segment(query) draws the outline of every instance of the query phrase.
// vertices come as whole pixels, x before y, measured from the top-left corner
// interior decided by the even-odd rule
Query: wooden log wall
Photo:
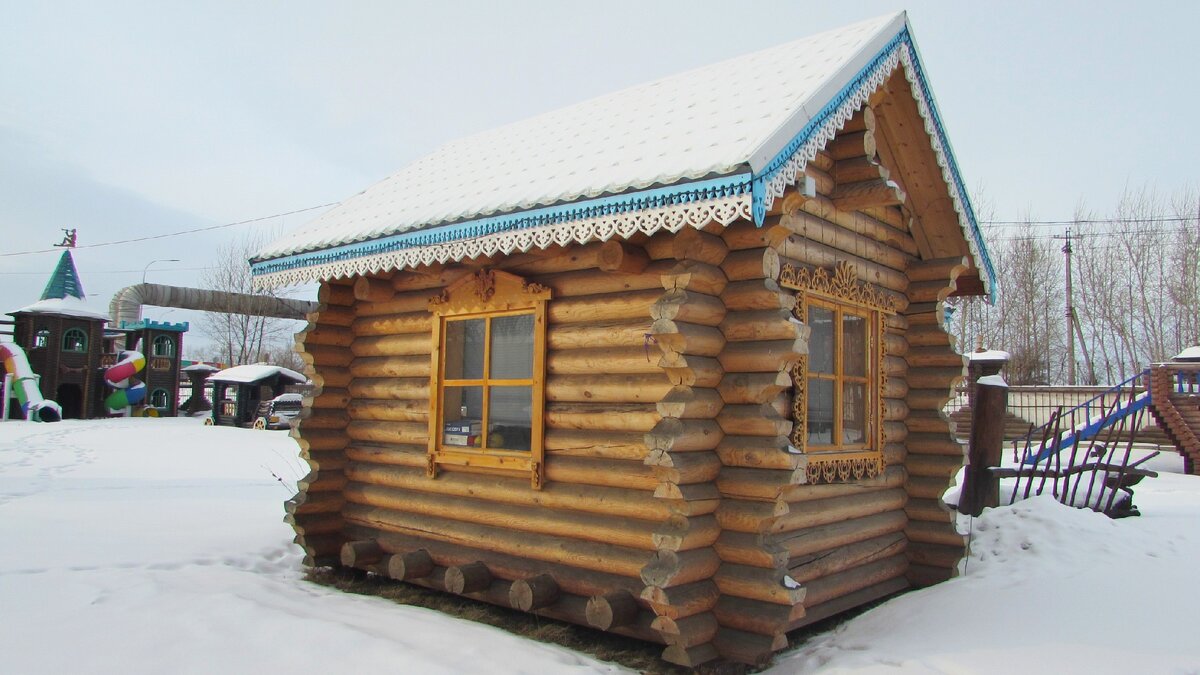
[[[720,365],[711,361],[724,347],[724,338],[719,329],[727,314],[720,296],[728,281],[718,266],[728,253],[725,243],[715,235],[688,228],[671,239],[671,252],[677,263],[661,275],[662,289],[650,312],[654,320],[649,334],[671,386],[655,405],[661,420],[644,437],[650,452],[645,461],[658,481],[654,496],[671,504],[678,512],[672,520],[680,533],[696,533],[691,537],[666,534],[659,538],[655,560],[641,572],[645,587],[641,596],[657,614],[653,624],[667,646],[662,658],[670,662],[691,668],[719,657],[713,642],[719,624],[713,612],[719,591],[711,578],[720,561],[712,546],[720,529],[712,512],[719,498],[715,484],[722,463],[715,450],[725,434],[716,420],[725,404],[715,384]],[[681,555],[680,545],[691,538],[698,546]],[[689,574],[688,566],[701,565],[705,574]],[[678,585],[671,582],[686,575],[688,582]],[[703,511],[704,515],[688,516],[691,511]],[[704,508],[679,508],[695,504]]]
[[[939,499],[964,459],[940,411],[964,365],[939,325],[943,302],[966,265],[963,259],[921,260],[906,214],[895,205],[906,200],[875,156],[873,117],[867,111],[852,119],[827,152],[820,153],[805,170],[818,186],[813,198],[789,193],[759,228],[749,222],[582,246],[323,284],[321,308],[300,340],[318,389],[301,428],[302,448],[314,470],[287,508],[311,563],[338,562],[425,586],[665,644],[664,660],[692,668],[716,658],[760,665],[787,644],[786,632],[904,588],[950,577],[963,553],[963,541]],[[426,475],[431,339],[430,296],[482,265],[502,269],[552,289],[547,315],[544,488],[531,491],[528,478],[442,467],[433,480]],[[892,299],[898,311],[886,319],[883,400],[884,471],[876,478],[823,484],[788,440],[792,427],[792,367],[807,350],[808,328],[791,318],[797,296],[777,283],[781,265],[830,268],[843,260]]]
[[[953,339],[943,330],[944,300],[955,288],[955,279],[968,268],[966,258],[947,258],[911,262],[906,273],[910,282],[907,294],[909,303],[903,318],[908,322],[906,360],[913,375],[905,401],[908,410],[907,465],[909,474],[906,511],[909,521],[907,528],[909,568],[906,575],[912,585],[923,586],[945,580],[957,574],[958,563],[965,554],[966,538],[956,530],[954,512],[942,503],[941,494],[952,485],[965,460],[965,451],[949,431],[949,420],[941,410],[953,394],[954,385],[965,375],[965,358],[954,350]]]
[[[341,459],[337,500],[322,503],[329,516],[328,551],[342,562],[425,586],[665,644],[667,660],[692,666],[717,657],[711,641],[717,623],[711,613],[718,592],[710,579],[720,561],[712,547],[717,535],[715,478],[721,462],[713,450],[722,435],[714,418],[721,403],[716,387],[724,305],[718,299],[725,282],[712,257],[725,253],[721,239],[694,230],[687,236],[664,235],[645,243],[613,242],[506,258],[493,265],[550,288],[554,296],[547,308],[545,486],[531,491],[528,477],[482,474],[442,467],[434,480],[426,476],[432,328],[428,299],[472,268],[456,266],[359,279],[337,291],[353,311],[343,314],[340,408],[321,409],[302,431],[345,438],[341,448],[329,447]]]
[[[348,388],[350,382],[348,349],[353,339],[352,329],[354,297],[349,282],[326,282],[318,292],[318,311],[309,315],[307,328],[296,335],[297,348],[306,365],[306,373],[314,385],[313,393],[305,402],[305,410],[297,430],[290,432],[298,440],[302,457],[310,465],[310,473],[298,482],[299,493],[285,504],[286,518],[296,532],[295,542],[305,551],[305,564],[311,566],[331,565],[337,561],[342,543],[339,534],[345,524],[340,512],[344,502],[341,491],[345,484],[346,416],[342,413],[350,399]]]
[[[917,375],[920,388],[910,387],[909,370],[924,372],[931,363],[911,361],[908,333],[913,322],[920,326],[938,307],[926,305],[929,293],[942,300],[951,289],[949,272],[941,263],[920,268],[916,244],[896,203],[904,193],[892,190],[873,203],[862,200],[865,190],[846,190],[845,183],[888,179],[874,154],[872,118],[862,113],[849,123],[832,148],[816,157],[806,170],[818,186],[815,198],[790,193],[761,229],[744,222],[731,226],[721,235],[731,250],[723,266],[730,281],[726,292],[725,349],[719,357],[725,371],[719,388],[726,404],[718,418],[726,435],[718,449],[723,464],[717,484],[723,498],[717,516],[723,530],[716,546],[723,562],[715,580],[722,593],[715,611],[721,627],[716,643],[724,658],[761,664],[786,643],[786,632],[909,586],[914,565],[956,564],[952,550],[928,548],[948,545],[954,533],[928,521],[933,501],[911,506],[909,457],[923,464],[914,470],[923,480],[939,478],[944,491],[951,463],[961,467],[961,452],[914,435],[906,422],[911,410],[928,411],[940,408],[963,365],[940,353],[938,374]],[[843,484],[810,484],[804,456],[789,450],[788,436],[791,430],[790,367],[807,350],[807,329],[788,320],[797,298],[776,283],[780,265],[831,268],[841,260],[852,264],[861,280],[879,288],[893,300],[899,312],[885,322],[883,474],[875,478]],[[921,454],[909,455],[910,439],[918,442]],[[948,424],[941,420],[941,433],[948,438]],[[934,449],[945,453],[929,461]]]

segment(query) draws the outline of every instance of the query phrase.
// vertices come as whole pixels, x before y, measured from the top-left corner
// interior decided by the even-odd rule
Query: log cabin
[[[952,577],[964,553],[964,539],[940,499],[965,459],[941,410],[965,365],[941,323],[948,296],[991,292],[992,267],[903,12],[868,21],[595,99],[445,145],[263,249],[250,264],[265,287],[318,281],[320,306],[296,341],[316,388],[296,434],[311,471],[286,507],[307,564],[343,566],[664,645],[663,659],[688,667],[719,660],[761,665],[787,644],[786,632],[887,595]]]

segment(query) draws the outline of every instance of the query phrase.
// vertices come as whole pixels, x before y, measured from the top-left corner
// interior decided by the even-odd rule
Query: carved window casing
[[[533,487],[540,490],[544,473],[543,431],[546,309],[551,290],[502,271],[483,270],[457,281],[429,302],[433,318],[428,457],[427,474],[434,478],[440,467],[466,468],[529,476]]]
[[[821,268],[811,270],[785,265],[781,273],[781,285],[796,291],[795,318],[809,327],[809,353],[798,360],[792,371],[794,389],[792,445],[807,455],[807,473],[810,482],[842,481],[874,477],[883,471],[882,459],[884,403],[883,399],[884,319],[895,311],[893,301],[875,287],[859,281],[852,265],[841,261],[832,272]]]

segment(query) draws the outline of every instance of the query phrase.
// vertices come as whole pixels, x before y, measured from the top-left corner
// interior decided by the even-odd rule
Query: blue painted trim
[[[750,173],[741,173],[732,175],[623,194],[552,206],[409,231],[367,241],[351,243],[317,251],[295,254],[279,258],[251,262],[252,273],[257,276],[392,252],[405,249],[434,245],[498,233],[572,222],[606,215],[619,214],[746,194],[750,189]]]
[[[1147,388],[1143,393],[1129,399],[1118,402],[1114,409],[1103,416],[1068,432],[1056,443],[1052,442],[1032,457],[1025,460],[1023,464],[1036,464],[1047,459],[1072,446],[1077,442],[1089,441],[1105,429],[1134,413],[1145,408],[1152,403],[1151,390]],[[1119,396],[1122,389],[1148,377],[1150,370],[1144,370],[1067,411],[1060,413],[1060,419],[1070,417],[1077,411],[1082,411],[1086,418],[1091,408],[1102,405],[1103,398],[1113,393]],[[1048,433],[1049,423],[1030,431],[1026,437],[1032,442]]]
[[[827,121],[843,103],[865,85],[874,70],[893,55],[903,45],[909,46],[920,92],[932,117],[934,129],[943,148],[960,202],[963,206],[971,235],[979,252],[984,271],[988,278],[992,300],[995,296],[996,280],[994,268],[950,144],[943,127],[941,117],[928,85],[920,59],[908,29],[904,26],[876,55],[871,61],[858,72],[804,127],[752,180],[753,216],[756,226],[762,226],[767,211],[766,198],[766,186],[791,159]]]

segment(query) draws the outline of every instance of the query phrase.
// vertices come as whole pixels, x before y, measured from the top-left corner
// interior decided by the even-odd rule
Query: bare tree
[[[212,340],[221,360],[232,365],[237,365],[265,361],[269,354],[285,354],[291,351],[291,336],[295,322],[262,316],[253,306],[232,302],[221,311],[206,312],[202,325],[203,332]],[[248,260],[261,246],[261,238],[247,235],[239,240],[229,242],[219,247],[215,264],[202,275],[202,284],[208,289],[225,292],[249,294],[255,293]],[[263,308],[274,302],[274,297],[268,293],[262,297]]]
[[[1135,374],[1151,362],[1166,360],[1187,347],[1200,343],[1200,201],[1196,190],[1180,191],[1168,199],[1150,189],[1125,192],[1111,216],[1100,217],[1081,207],[1076,213],[1073,234],[1074,304],[1084,347],[1076,355],[1088,354],[1097,379],[1113,384]],[[1007,372],[1012,383],[1061,383],[1065,380],[1067,326],[1064,313],[1064,260],[1056,234],[1027,225],[995,233],[989,243],[998,278],[997,300],[993,306],[978,299],[956,299],[954,320],[948,326],[958,336],[960,348],[968,351],[980,337],[987,347],[1007,350],[1014,356]]]

